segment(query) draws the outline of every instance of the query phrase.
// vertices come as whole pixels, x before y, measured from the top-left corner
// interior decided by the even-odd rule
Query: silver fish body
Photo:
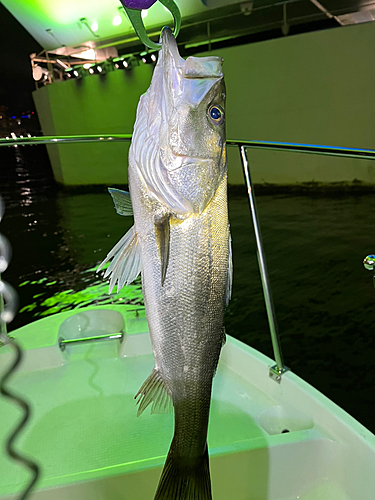
[[[107,258],[114,257],[111,264],[112,280],[127,281],[141,268],[144,300],[155,360],[155,368],[138,393],[139,415],[151,403],[153,412],[167,412],[173,403],[175,417],[174,436],[156,494],[155,500],[211,500],[211,489],[206,438],[207,434],[212,384],[225,334],[223,323],[225,305],[230,293],[231,263],[227,206],[225,130],[224,118],[225,90],[219,57],[181,59],[172,32],[165,27],[161,36],[162,48],[150,88],[140,99],[129,157],[129,187],[135,222],[130,245],[128,240]],[[133,264],[123,263],[128,247],[128,257]],[[133,255],[141,255],[138,263]]]

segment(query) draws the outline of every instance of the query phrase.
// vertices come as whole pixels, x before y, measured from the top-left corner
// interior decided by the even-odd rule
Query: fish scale
[[[150,238],[143,247],[143,255],[145,263],[143,271],[143,292],[148,308],[148,320],[155,356],[156,366],[160,366],[170,391],[174,404],[179,401],[179,395],[186,390],[187,404],[189,409],[185,429],[189,428],[194,415],[201,411],[194,394],[201,394],[203,385],[205,390],[210,396],[212,379],[217,363],[221,345],[224,308],[224,287],[227,277],[228,253],[228,226],[225,188],[227,179],[224,179],[214,199],[201,216],[171,226],[171,252],[166,279],[164,285],[160,285],[160,267],[155,240]],[[143,233],[146,213],[141,218],[141,228],[136,227],[138,233]],[[202,414],[204,419],[208,420],[208,406]],[[175,288],[172,298],[168,291],[171,287]],[[152,232],[153,222],[152,218],[149,223]],[[212,237],[213,245],[207,244]],[[216,351],[216,356],[212,356],[212,350]],[[212,252],[207,252],[210,246]],[[150,302],[156,306],[150,307]],[[201,254],[197,253],[197,247]]]

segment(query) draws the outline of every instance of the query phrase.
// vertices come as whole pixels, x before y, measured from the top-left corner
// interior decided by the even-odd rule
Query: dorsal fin
[[[133,211],[129,192],[125,191],[115,188],[107,188],[112,197],[115,206],[116,212],[120,215],[125,216],[129,216],[133,215]]]

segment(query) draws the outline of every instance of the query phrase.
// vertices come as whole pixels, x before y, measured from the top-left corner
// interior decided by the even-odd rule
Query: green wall
[[[114,71],[104,75],[94,75],[79,79],[64,81],[45,86],[33,93],[34,99],[44,135],[78,135],[132,133],[139,97],[148,89],[152,74],[152,66],[143,64],[131,71]],[[57,181],[66,185],[111,184],[127,182],[127,160],[129,145],[125,143],[101,144],[93,143],[89,144],[48,145],[48,151]]]
[[[295,142],[375,149],[374,119],[375,115],[374,83],[375,73],[375,23],[367,23],[267,41],[249,45],[221,50],[220,54],[224,59],[227,89],[227,114],[228,138]],[[313,181],[328,183],[358,179],[367,183],[375,183],[375,162],[351,159],[330,158],[283,152],[258,151],[249,152],[253,167],[253,180],[258,183],[266,182],[288,184]],[[238,153],[231,152],[229,165],[232,169],[231,182],[243,181],[238,166]]]
[[[220,50],[217,54],[223,57],[227,89],[227,138],[310,143],[375,149],[374,121],[375,111],[374,87],[375,77],[375,22],[310,33]],[[55,134],[128,133],[132,131],[138,97],[147,89],[151,76],[151,66],[142,65],[129,72],[113,72],[103,76],[90,76],[81,80],[67,81],[44,87],[33,94],[45,135]],[[375,185],[375,165],[372,161],[332,158],[282,152],[249,151],[253,180],[258,183],[294,184],[313,181],[327,183],[358,180]],[[50,153],[57,180],[66,184],[126,183],[127,145],[55,145],[58,153]],[[229,149],[229,180],[230,184],[243,183],[238,151]]]

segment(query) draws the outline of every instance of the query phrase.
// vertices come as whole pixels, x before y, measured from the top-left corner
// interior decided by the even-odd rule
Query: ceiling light
[[[121,69],[130,67],[129,66],[129,64],[127,60],[121,57],[114,59],[113,62],[116,69]]]
[[[88,71],[90,75],[91,74],[105,74],[106,72],[106,68],[103,66],[99,64],[92,64]]]
[[[116,15],[113,19],[112,24],[113,26],[117,26],[121,24],[122,23],[122,19],[120,15]]]
[[[156,61],[156,56],[155,54],[151,54],[147,52],[141,52],[140,55],[141,59],[144,64],[149,64]]]
[[[75,77],[74,72],[74,67],[71,67],[65,70],[64,79],[74,78]]]
[[[93,32],[99,31],[98,30],[98,24],[97,22],[93,22],[90,27]]]
[[[72,67],[65,70],[65,77],[70,78],[77,78],[81,76],[82,76],[81,69],[82,67],[75,66],[77,67]]]

